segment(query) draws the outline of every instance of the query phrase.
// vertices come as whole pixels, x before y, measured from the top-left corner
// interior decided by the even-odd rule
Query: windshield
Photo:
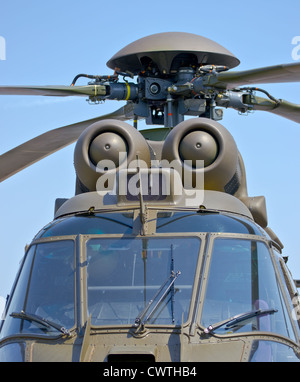
[[[263,236],[262,232],[256,224],[247,218],[238,217],[233,215],[206,211],[201,213],[197,212],[162,212],[158,213],[157,224],[157,233],[178,232],[224,232],[229,233],[252,234]]]
[[[24,312],[28,314],[36,315],[54,322],[61,327],[72,328],[75,322],[75,260],[74,242],[71,240],[63,240],[37,244],[31,247],[26,256],[19,279],[13,294],[12,298],[1,333],[1,337],[16,333],[31,333],[51,335],[58,335],[57,329],[40,325],[33,320],[23,319],[19,313]]]
[[[269,250],[265,243],[260,241],[226,238],[216,238],[214,242],[205,299],[202,312],[201,323],[205,328],[214,327],[230,318],[245,312],[260,310],[269,310],[269,314],[276,310],[276,314],[249,315],[234,325],[221,325],[215,329],[213,333],[224,334],[236,332],[247,332],[256,330],[274,332],[295,339],[290,319],[285,306],[283,296],[277,281]]]
[[[123,238],[110,239],[98,238],[88,240],[86,245],[87,265],[88,315],[91,315],[91,324],[96,325],[116,325],[125,324],[133,325],[136,319],[172,273],[180,272],[180,276],[168,290],[161,295],[162,299],[155,310],[147,319],[147,324],[181,324],[183,318],[186,321],[190,305],[192,289],[200,246],[200,239],[195,237],[149,238]]]
[[[36,236],[36,238],[45,237],[69,235],[88,234],[108,234],[112,233],[115,234],[132,233],[132,213],[117,213],[109,212],[111,213],[99,214],[82,214],[65,217],[55,220],[44,227]]]
[[[249,219],[244,217],[239,217],[229,214],[216,213],[207,211],[200,213],[193,211],[187,212],[165,211],[158,211],[156,222],[156,233],[187,232],[220,232],[263,235],[263,233],[255,223]],[[132,234],[133,222],[133,214],[131,210],[126,212],[116,212],[88,214],[80,214],[57,219],[47,225],[37,234],[35,239],[56,236],[87,234]]]

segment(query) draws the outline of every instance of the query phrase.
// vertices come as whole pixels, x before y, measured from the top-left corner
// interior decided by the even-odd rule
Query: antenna
[[[140,207],[140,218],[142,225],[142,230],[141,234],[144,235],[145,235],[145,231],[146,213],[146,209],[143,198],[142,184],[140,166],[138,153],[136,156],[137,164],[138,182],[139,195]]]

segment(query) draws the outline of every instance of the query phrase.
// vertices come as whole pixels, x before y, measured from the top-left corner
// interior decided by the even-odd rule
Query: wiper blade
[[[182,272],[178,271],[177,270],[176,275],[172,270],[171,273],[164,283],[161,286],[156,293],[143,310],[136,318],[135,321],[134,326],[137,327],[141,326],[143,328],[145,324],[151,317],[170,290],[172,287],[174,283],[181,273]],[[155,305],[148,315],[146,317],[146,314],[150,308],[153,304],[169,281],[171,279],[172,279],[168,286],[163,293],[160,298]]]
[[[261,309],[260,309],[248,312],[239,314],[230,318],[215,324],[211,325],[204,329],[204,332],[207,334],[225,325],[227,325],[225,329],[229,329],[236,325],[238,323],[251,318],[263,315],[267,315],[275,313],[279,310],[275,309],[267,309],[263,310]]]
[[[60,325],[40,316],[22,311],[20,312],[14,312],[9,315],[12,316],[12,317],[30,321],[33,322],[38,323],[48,328],[52,327],[64,334],[70,337],[72,336],[69,330],[64,327],[60,326]]]

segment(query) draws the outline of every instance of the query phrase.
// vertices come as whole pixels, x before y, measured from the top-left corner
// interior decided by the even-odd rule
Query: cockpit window
[[[158,211],[156,233],[183,232],[224,232],[229,233],[252,234],[262,236],[263,232],[256,224],[249,219],[230,215],[213,212],[198,213],[196,212],[176,212]],[[83,214],[65,217],[55,220],[47,225],[37,234],[36,239],[46,237],[85,234],[131,234],[133,225],[133,213],[129,211],[125,213],[118,213],[114,212],[98,214]]]
[[[36,238],[45,237],[69,235],[88,234],[108,234],[112,233],[116,234],[123,233],[132,233],[132,214],[110,213],[105,213],[107,214],[75,215],[70,217],[62,218],[56,220],[45,227],[39,233]]]
[[[178,212],[174,213],[170,212],[166,213],[159,213],[157,221],[157,233],[176,232],[224,232],[229,233],[252,234],[262,236],[262,232],[253,222],[248,219],[235,217],[219,213],[209,212],[198,213],[196,212]]]
[[[16,316],[22,312],[44,318],[66,328],[73,328],[75,321],[75,261],[74,242],[71,240],[65,240],[37,244],[31,247],[27,254],[22,271],[14,292],[12,298],[1,333],[1,337],[17,333],[30,333],[52,335],[58,335],[60,334],[56,329],[39,324],[32,320],[26,320]]]
[[[261,315],[245,314],[246,320],[240,320],[235,326],[229,323],[219,326],[213,333],[224,334],[236,332],[263,331],[274,332],[295,340],[295,336],[282,294],[271,259],[269,250],[265,243],[257,241],[227,238],[216,238],[214,242],[205,299],[202,312],[201,323],[206,329],[230,318],[245,312],[253,312],[261,309],[269,312]]]
[[[124,238],[100,238],[90,239],[86,245],[87,258],[88,315],[92,315],[91,321],[93,325],[133,325],[139,317],[141,322],[145,321],[145,325],[150,324],[181,324],[182,318],[186,321],[191,300],[191,296],[200,244],[200,239],[195,237],[149,238]],[[146,313],[142,314],[148,303],[150,306]]]

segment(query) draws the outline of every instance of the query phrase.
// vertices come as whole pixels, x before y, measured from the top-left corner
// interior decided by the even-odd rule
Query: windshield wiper
[[[11,317],[18,318],[36,323],[38,323],[49,329],[51,327],[52,327],[64,334],[70,337],[72,336],[69,330],[64,327],[60,326],[60,325],[40,316],[34,314],[30,314],[23,311],[19,312],[14,312],[10,314]]]
[[[152,316],[172,287],[174,283],[178,277],[181,273],[180,271],[177,271],[176,275],[172,270],[169,276],[166,280],[161,286],[153,297],[148,303],[147,305],[137,317],[136,317],[134,325],[135,327],[139,327],[141,326],[143,328],[145,324]],[[172,279],[168,286],[162,294],[161,296],[153,308],[147,316],[146,315],[146,314],[157,298],[169,281],[171,279]]]
[[[263,310],[261,309],[260,309],[248,312],[239,314],[230,318],[215,324],[211,325],[204,329],[204,332],[207,334],[225,325],[226,325],[225,330],[229,329],[233,327],[238,323],[251,318],[263,315],[267,315],[272,314],[278,311],[279,310],[273,309],[267,309]]]

